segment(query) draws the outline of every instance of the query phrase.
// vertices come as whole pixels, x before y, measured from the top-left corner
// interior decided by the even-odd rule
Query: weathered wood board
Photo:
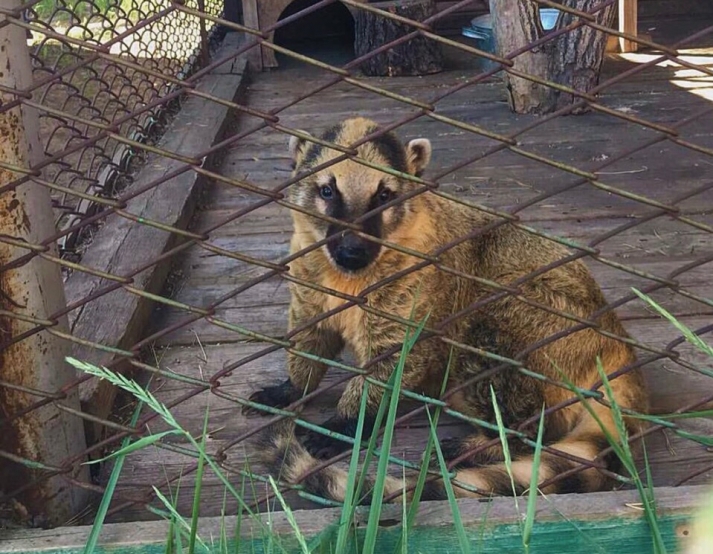
[[[635,490],[583,495],[553,495],[540,499],[536,507],[534,527],[529,550],[534,554],[551,554],[555,552],[615,552],[623,554],[653,554],[652,536]],[[255,518],[243,518],[239,525],[236,516],[206,517],[200,520],[197,535],[217,548],[225,530],[228,540],[225,549],[237,552],[265,552],[269,534],[279,538],[279,544],[289,552],[301,550],[294,533],[295,524],[308,542],[339,523],[341,510],[333,507],[318,512],[297,510],[290,517],[278,511]],[[499,498],[491,501],[463,500],[458,505],[465,535],[472,551],[488,554],[523,551],[522,521],[524,508],[515,504],[511,498]],[[656,495],[657,517],[664,545],[670,552],[677,551],[692,540],[691,514],[707,501],[707,490],[703,487],[660,488]],[[445,502],[421,503],[407,540],[408,552],[446,553],[462,551],[450,506]],[[81,553],[89,537],[90,527],[67,527],[45,531],[14,531],[0,538],[0,554],[46,552]],[[110,524],[103,527],[97,551],[101,554],[113,552],[144,553],[164,551],[169,528],[167,522],[137,522],[129,524]],[[402,505],[383,507],[374,552],[394,552],[402,532]],[[361,541],[370,513],[368,508],[358,508],[354,515],[354,522]],[[346,552],[354,552],[355,545],[348,543]],[[328,545],[323,543],[326,551],[331,551]]]
[[[158,228],[112,213],[97,233],[83,257],[83,264],[95,270],[120,277],[133,276],[132,287],[151,293],[160,293],[173,260],[153,261],[179,243],[180,236]],[[121,288],[85,304],[69,314],[72,334],[80,339],[112,348],[129,348],[140,339],[150,315],[152,301]],[[178,115],[159,144],[160,149],[189,159],[200,154],[223,138],[232,110],[225,105],[196,96],[187,99]],[[197,198],[207,181],[200,174],[189,169],[128,201],[126,211],[141,219],[184,230],[193,216]],[[228,68],[222,66],[198,83],[198,91],[226,101],[236,101],[244,82],[245,60]],[[82,384],[80,394],[84,411],[101,418],[107,418],[113,404],[114,388],[103,381],[93,379]],[[67,297],[70,304],[88,297],[113,282],[91,274],[75,270],[66,283]],[[137,190],[185,166],[183,161],[152,155],[131,186]],[[117,357],[114,353],[75,343],[72,350],[72,356],[87,362],[106,365]],[[224,56],[240,46],[239,37],[233,34],[228,36],[218,56]],[[87,424],[90,442],[97,440],[99,429],[94,424]],[[216,160],[214,152],[205,162],[208,166]],[[148,268],[135,275],[136,271],[144,267]]]

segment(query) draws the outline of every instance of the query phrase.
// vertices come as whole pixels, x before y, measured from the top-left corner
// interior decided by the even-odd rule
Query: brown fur
[[[580,330],[523,355],[532,344],[576,325],[573,321],[532,305],[544,305],[587,320],[606,304],[601,291],[581,261],[571,261],[519,284],[519,295],[500,298],[444,327],[445,337],[522,362],[526,368],[561,384],[564,375],[573,385],[587,389],[599,381],[596,358],[600,358],[606,374],[636,361],[631,347],[591,329]],[[368,293],[367,306],[401,318],[421,321],[427,316],[430,327],[496,291],[462,275],[472,276],[509,286],[535,270],[570,255],[561,245],[506,223],[439,254],[439,267],[430,265]],[[360,223],[363,229],[378,229],[378,238],[424,254],[436,252],[446,244],[493,222],[492,216],[431,193],[421,194]],[[573,397],[571,390],[524,375],[513,367],[468,385],[450,398],[451,407],[471,417],[495,421],[490,389],[494,389],[506,425],[512,425]],[[368,211],[376,194],[386,186],[400,196],[419,185],[347,159],[302,180],[289,192],[292,203],[332,217],[336,199],[323,199],[320,187],[335,185],[343,220],[353,222]],[[356,306],[347,309],[295,336],[295,349],[334,359],[346,345],[361,365],[405,340],[405,326]],[[290,263],[290,273],[298,278],[352,296],[390,276],[421,262],[419,258],[383,246],[365,268],[353,272],[340,268],[326,245]],[[603,432],[579,402],[546,418],[546,444],[585,460],[594,460],[606,445]],[[436,337],[418,342],[407,359],[401,386],[437,398],[442,387],[451,347]],[[371,161],[419,176],[430,159],[430,143],[422,138],[403,147],[392,134],[386,140],[365,143],[358,148],[358,157]],[[288,359],[289,382],[257,392],[252,400],[282,407],[317,388],[327,366],[290,353]],[[465,459],[456,478],[477,487],[483,494],[512,492],[509,476],[505,475],[502,449],[495,445]],[[266,455],[299,462],[299,468],[312,467],[318,457],[333,455],[348,445],[310,432],[303,448],[294,440],[274,438]],[[291,282],[290,328],[342,305],[343,299]],[[357,376],[350,380],[337,406],[337,414],[325,426],[347,434],[355,428],[365,378]],[[643,412],[648,408],[642,377],[634,370],[611,382],[619,406]],[[459,385],[499,363],[462,349],[457,351],[449,371],[448,388]],[[326,237],[331,223],[293,210],[294,230],[292,253],[297,252]],[[378,128],[374,122],[360,118],[348,120],[325,133],[323,139],[347,147]],[[341,154],[336,151],[295,139],[290,146],[297,172],[323,163]],[[493,433],[480,430],[466,439],[444,443],[444,451],[451,460],[494,438]],[[597,490],[606,485],[601,473],[594,469],[583,471],[565,485],[547,490]],[[532,460],[529,450],[513,446],[515,458],[513,469],[518,487],[529,487]],[[546,452],[541,469],[540,482],[572,467],[573,462]],[[609,311],[596,321],[602,330],[624,337],[628,336],[615,315]],[[394,355],[370,367],[372,377],[387,382],[398,356]],[[617,436],[610,411],[597,402],[589,401],[613,436]],[[367,418],[376,412],[382,395],[379,387],[369,386]],[[640,420],[626,420],[632,432],[640,430]],[[347,477],[332,469],[327,473],[332,481]],[[473,494],[463,489],[455,489],[463,495]]]

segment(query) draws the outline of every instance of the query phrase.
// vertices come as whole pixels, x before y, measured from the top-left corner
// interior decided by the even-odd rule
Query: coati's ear
[[[292,159],[293,163],[293,167],[296,167],[299,163],[304,155],[306,150],[309,143],[306,139],[292,135],[289,141],[289,154]],[[300,132],[305,134],[309,134],[304,131],[300,130]]]
[[[432,150],[431,144],[429,140],[425,138],[418,138],[410,141],[407,146],[407,155],[408,165],[412,174],[416,176],[420,176],[430,162]]]

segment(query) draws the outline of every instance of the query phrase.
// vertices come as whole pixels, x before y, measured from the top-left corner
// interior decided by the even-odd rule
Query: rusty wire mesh
[[[142,150],[103,131],[108,130],[130,141],[152,144],[161,133],[172,110],[177,109],[180,98],[166,103],[166,98],[177,89],[178,84],[206,62],[215,33],[215,23],[171,8],[171,2],[160,0],[107,0],[96,2],[53,0],[28,2],[21,20],[32,38],[31,55],[37,86],[33,93],[33,101],[45,107],[40,113],[41,135],[44,149],[51,161],[43,169],[43,179],[56,185],[54,197],[58,230],[62,232],[98,212],[103,205],[93,197],[114,198],[126,187],[144,155]],[[60,244],[64,257],[76,260],[81,257],[80,232],[89,233],[90,227],[80,226],[75,232],[61,233]],[[222,15],[222,2],[209,0],[205,2],[186,2],[186,7],[196,9],[201,6],[208,15]]]
[[[682,151],[696,152],[704,164],[713,162],[713,146],[707,136],[686,133],[686,127],[712,117],[713,105],[683,106],[679,115],[650,122],[616,106],[616,96],[605,95],[612,88],[667,61],[710,80],[713,69],[680,54],[689,44],[713,37],[713,26],[703,26],[677,43],[665,45],[632,36],[627,37],[654,52],[645,62],[611,76],[586,94],[565,89],[578,99],[548,116],[516,122],[511,133],[482,127],[469,116],[438,110],[449,98],[460,93],[478,94],[479,86],[512,69],[512,59],[578,27],[590,26],[617,36],[622,34],[600,27],[592,16],[616,1],[604,0],[589,13],[570,10],[564,25],[505,58],[483,52],[466,43],[456,43],[433,32],[438,20],[471,3],[463,0],[422,22],[411,22],[414,31],[399,42],[421,35],[449,46],[465,57],[487,57],[496,64],[487,71],[471,70],[467,77],[448,82],[427,97],[394,92],[387,81],[366,79],[357,72],[362,61],[393,47],[392,43],[338,68],[268,42],[268,34],[335,2],[323,0],[260,31],[214,18],[220,7],[209,3],[197,9],[189,4],[114,6],[124,27],[103,28],[99,7],[86,3],[88,14],[73,14],[61,7],[42,17],[35,2],[28,21],[19,13],[7,13],[10,24],[24,26],[41,38],[33,53],[39,82],[31,91],[16,91],[16,101],[36,107],[53,129],[45,145],[50,162],[44,165],[41,179],[29,171],[2,187],[4,191],[16,186],[49,186],[61,192],[58,202],[70,217],[84,211],[78,207],[100,188],[100,196],[116,197],[108,212],[80,221],[72,218],[42,244],[26,245],[26,259],[41,254],[59,264],[61,260],[45,253],[49,242],[72,236],[124,206],[129,199],[144,192],[111,188],[126,169],[126,159],[148,149],[142,142],[158,118],[155,114],[183,92],[191,92],[195,82],[188,69],[196,49],[184,50],[175,60],[138,62],[140,55],[124,44],[124,37],[136,35],[143,50],[153,38],[174,45],[172,36],[157,39],[173,21],[188,22],[195,41],[217,21],[247,36],[242,48],[212,63],[197,76],[264,45],[330,76],[264,110],[259,101],[231,105],[243,122],[226,140],[193,156],[184,166],[211,178],[214,184],[243,199],[239,207],[227,209],[210,223],[185,230],[167,229],[187,240],[151,262],[151,266],[198,252],[197,259],[223,258],[229,263],[227,273],[248,267],[255,273],[197,304],[176,300],[172,290],[153,295],[132,286],[132,279],[148,267],[143,265],[126,274],[108,276],[102,288],[68,306],[66,314],[114,291],[147,297],[173,313],[174,319],[157,319],[140,340],[129,347],[82,343],[84,337],[60,335],[65,340],[106,351],[115,348],[111,368],[127,361],[141,375],[150,375],[168,389],[180,383],[164,400],[181,421],[181,406],[210,394],[234,409],[210,420],[211,434],[235,422],[250,390],[236,387],[232,379],[261,358],[270,358],[294,346],[293,337],[302,329],[354,306],[361,306],[370,289],[352,297],[333,291],[345,304],[280,336],[259,331],[250,319],[233,322],[224,308],[272,279],[288,279],[289,261],[306,252],[269,259],[250,253],[259,249],[224,247],[219,230],[277,205],[290,209],[283,192],[298,180],[279,176],[276,187],[201,166],[201,159],[217,149],[226,151],[271,135],[300,135],[300,131],[282,120],[281,114],[334,85],[348,85],[363,98],[384,97],[405,107],[405,117],[392,117],[380,131],[399,130],[423,118],[484,141],[476,149],[458,152],[454,163],[426,173],[417,194],[441,194],[500,217],[498,225],[514,224],[538,234],[537,224],[520,221],[527,208],[544,205],[559,195],[595,189],[630,207],[630,216],[608,219],[607,226],[583,242],[559,237],[556,227],[551,238],[569,247],[572,254],[536,274],[580,258],[628,275],[644,293],[669,293],[665,298],[686,299],[688,314],[709,314],[713,303],[707,291],[686,285],[686,276],[713,262],[713,251],[705,247],[713,231],[705,202],[713,188],[713,180],[661,196],[642,192],[641,182],[629,188],[627,172],[608,172],[623,160],[662,156],[655,148],[670,147],[669,156]],[[584,105],[599,115],[646,130],[634,142],[584,164],[567,162],[528,146],[528,133],[559,120]],[[461,194],[453,175],[505,152],[564,177],[561,185],[529,196],[513,207],[493,206]],[[643,269],[624,257],[607,256],[605,242],[640,226],[667,218],[682,232],[699,232],[703,246],[671,272]],[[198,323],[235,334],[235,341],[250,341],[244,356],[227,361],[219,368],[183,373],[157,355],[147,356],[154,343],[170,351],[171,336]],[[35,479],[5,492],[1,501],[8,502],[52,475],[66,475],[71,485],[102,493],[104,482],[84,483],[70,477],[70,469],[88,456],[96,457],[115,448],[123,438],[160,429],[155,413],[144,412],[135,427],[78,413],[88,423],[104,425],[105,436],[72,460],[42,460],[46,471]],[[663,360],[684,374],[709,374],[698,360],[690,361],[681,351],[682,337],[660,343],[623,337],[641,352],[636,366],[621,368],[613,377]],[[262,479],[242,466],[250,438],[276,418],[266,418],[230,435],[211,451],[231,475]],[[129,479],[116,495],[111,514],[117,517],[133,508],[151,505],[155,498],[150,485]],[[181,466],[167,468],[159,488],[171,489],[197,469],[196,453],[165,440],[154,446],[184,457]],[[330,362],[346,372],[288,408],[292,410],[327,393],[379,361],[375,359],[361,369],[346,362]],[[27,317],[36,324],[32,332],[55,333],[51,325],[62,313],[39,320],[15,307],[4,312],[4,317]],[[4,419],[6,426],[37,407],[57,400],[45,391],[27,391],[38,398],[33,405]],[[699,396],[676,407],[678,413],[710,407],[712,392],[701,390]],[[73,23],[84,34],[70,44],[57,27],[74,16],[83,23]],[[609,298],[608,312],[640,301],[629,290]],[[514,291],[502,285],[491,296],[469,307],[467,313]],[[510,430],[516,435],[531,432],[540,415],[535,414]],[[562,313],[574,323],[569,332],[588,327],[597,329],[596,315],[587,321]],[[427,408],[423,405],[400,415],[396,424],[405,426]],[[431,323],[420,339],[438,336],[449,320]],[[676,420],[662,420],[646,434],[665,428],[686,432]],[[90,379],[85,375],[56,392],[59,397]],[[682,484],[711,469],[700,466],[679,480]],[[425,252],[413,271],[439,261]],[[17,459],[7,452],[3,455],[28,466],[41,460]],[[707,323],[694,330],[700,337],[713,330]],[[165,186],[172,175],[150,184],[150,188]],[[440,405],[455,391],[448,391],[442,400],[430,399],[431,406]],[[174,153],[152,148],[155,154],[175,159]],[[4,337],[3,349],[23,338]],[[354,9],[375,9],[355,2],[344,2]],[[62,102],[53,99],[54,89],[62,90]],[[158,222],[138,221],[134,213],[134,224],[162,225]],[[73,271],[96,271],[77,263]],[[396,279],[397,275],[373,286],[372,290]],[[258,298],[254,314],[266,308]],[[109,170],[115,177],[103,180],[99,176]],[[343,149],[342,159],[353,157],[350,149]],[[506,360],[494,372],[518,361]],[[124,63],[113,61],[118,54],[127,57]],[[98,118],[101,124],[93,127],[86,122]],[[359,98],[348,108],[359,111]],[[476,229],[465,240],[484,232]],[[565,407],[548,406],[548,413]],[[112,83],[122,83],[118,94]],[[580,225],[588,225],[585,212]]]

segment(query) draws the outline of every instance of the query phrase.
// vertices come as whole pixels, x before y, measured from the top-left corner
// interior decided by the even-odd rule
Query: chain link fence
[[[79,260],[81,247],[80,234],[92,233],[90,227],[75,224],[95,214],[102,204],[94,198],[115,198],[125,187],[143,156],[143,151],[102,132],[106,128],[130,141],[151,144],[162,134],[167,118],[178,108],[180,97],[169,103],[165,99],[179,89],[181,81],[205,64],[216,37],[215,23],[174,9],[170,2],[143,1],[117,2],[69,2],[49,0],[26,4],[21,21],[31,40],[30,52],[36,84],[32,100],[43,107],[40,113],[40,135],[45,152],[51,161],[43,170],[43,179],[55,185],[53,198],[60,233],[77,225],[77,231],[63,234],[59,240],[63,256]],[[212,16],[220,16],[223,10],[222,1],[185,3],[186,8],[199,9]]]
[[[501,55],[474,42],[438,34],[437,23],[477,3],[451,2],[418,22],[355,0],[341,2],[354,17],[382,15],[411,29],[407,34],[340,65],[273,43],[271,34],[337,3],[332,0],[317,1],[278,21],[254,26],[225,22],[219,2],[132,2],[36,2],[0,9],[0,31],[26,35],[32,63],[32,85],[2,82],[0,116],[37,111],[42,155],[33,162],[21,156],[0,163],[3,205],[9,215],[16,191],[50,190],[55,214],[52,229],[2,227],[2,347],[0,468],[8,475],[31,475],[20,481],[5,481],[0,495],[0,519],[38,525],[43,486],[81,492],[74,501],[72,516],[84,505],[89,517],[105,488],[112,463],[88,476],[81,465],[115,450],[126,440],[168,429],[155,412],[140,406],[123,395],[108,414],[107,397],[80,394],[96,377],[67,372],[53,380],[29,380],[6,368],[18,360],[32,367],[53,367],[57,358],[37,362],[34,354],[46,344],[57,345],[52,354],[67,353],[127,372],[148,386],[195,438],[203,435],[205,408],[209,405],[206,441],[210,453],[232,481],[266,482],[264,469],[253,465],[256,434],[287,415],[250,402],[249,395],[269,379],[285,378],[285,353],[310,358],[315,354],[294,349],[299,333],[351,308],[366,309],[368,295],[416,270],[440,266],[439,254],[413,251],[417,264],[364,290],[348,292],[290,276],[289,264],[317,247],[288,254],[289,210],[304,209],[288,201],[288,190],[307,175],[290,176],[285,145],[313,120],[316,132],[338,122],[337,114],[375,112],[383,125],[370,139],[392,130],[408,138],[431,132],[435,166],[421,177],[398,175],[415,183],[411,197],[434,194],[495,218],[488,229],[475,229],[456,243],[508,225],[567,247],[569,254],[512,284],[487,283],[493,293],[445,320],[430,322],[418,339],[442,341],[457,350],[472,351],[474,346],[453,341],[443,329],[490,303],[515,294],[531,279],[579,258],[591,266],[610,303],[589,318],[554,310],[572,326],[508,358],[476,345],[477,353],[492,362],[487,373],[472,377],[472,383],[512,368],[527,374],[521,356],[585,328],[606,334],[597,318],[613,310],[627,313],[624,324],[640,331],[615,338],[636,348],[639,359],[608,376],[613,381],[636,370],[669,377],[652,379],[653,396],[660,399],[651,427],[630,439],[635,443],[665,430],[696,463],[678,472],[674,485],[708,476],[713,467],[704,431],[711,404],[710,360],[685,348],[685,336],[662,320],[656,324],[631,287],[652,295],[693,325],[693,333],[705,343],[712,332],[709,275],[713,256],[713,180],[704,177],[713,161],[711,83],[713,65],[701,47],[712,44],[713,19],[702,17],[672,41],[665,32],[647,38],[613,30],[615,0],[565,5],[539,0],[524,4],[562,10],[555,28]],[[168,436],[130,457],[108,515],[118,521],[154,517],[162,510],[152,485],[190,498],[193,488],[186,484],[198,467],[197,450]],[[586,90],[522,70],[516,60],[548,51],[546,46],[582,29],[638,43],[643,51],[623,61],[605,61],[605,73]],[[229,110],[238,117],[227,134],[188,153],[157,141],[185,97]],[[407,81],[363,76],[360,66],[416,37],[446,50],[445,73]],[[93,266],[92,248],[107,251],[113,243],[93,240],[97,228],[113,225],[150,230],[175,240],[148,260],[128,258],[126,265]],[[183,174],[206,178],[206,196],[192,223],[131,212],[132,201],[163,190],[160,202],[172,203],[175,183]],[[245,99],[228,99],[197,84],[244,56],[264,56],[265,51],[276,53],[282,68],[255,76]],[[405,433],[393,470],[417,467],[422,447],[405,428],[423,426],[426,407],[443,407],[456,424],[469,419],[444,403],[458,391],[450,389],[440,399],[406,394],[412,406],[399,413],[395,427]],[[281,283],[295,283],[341,300],[330,311],[278,333],[266,320],[287,322],[286,288],[279,303],[273,297]],[[51,280],[59,268],[96,281],[91,287],[67,288],[68,304],[56,298],[35,306],[17,289],[22,268]],[[556,108],[538,117],[514,115],[504,108],[509,96],[501,78],[519,79],[558,93]],[[46,420],[48,412],[66,422],[63,429],[93,428],[65,450],[27,450],[23,431]],[[348,380],[377,365],[384,352],[360,368],[348,360],[321,360],[340,372],[286,409],[303,423],[312,412],[297,413],[309,402],[331,399]],[[102,306],[105,299],[144,315],[132,340],[99,340],[76,321],[91,316],[90,327],[121,319]],[[621,96],[678,78],[681,90],[671,103],[661,87],[639,97],[634,109]],[[509,425],[508,433],[531,444],[540,412]],[[216,479],[205,488],[207,513],[221,514],[225,484]],[[209,46],[220,25],[235,32],[243,41],[228,52]],[[596,462],[579,461],[581,466],[542,485],[594,467],[626,485],[632,476],[612,473]],[[244,495],[249,503],[275,496],[263,483]],[[242,405],[262,409],[273,416],[247,420],[239,413]],[[175,269],[170,279],[139,280],[158,267]],[[355,157],[355,150],[325,141],[342,153],[323,167]],[[323,102],[321,115],[300,118],[302,106]],[[563,205],[579,214],[542,215],[564,197]],[[577,402],[571,398],[546,408],[548,416]],[[576,134],[600,137],[585,146],[582,140],[559,140]],[[498,444],[495,438],[473,448],[472,455]],[[551,133],[552,143],[532,141],[535,133]],[[204,162],[215,153],[226,158],[219,167]],[[377,307],[369,308],[386,322],[395,318]],[[187,112],[200,124],[203,107]],[[690,381],[678,396],[669,387]],[[453,59],[460,60],[457,75],[448,71]],[[157,172],[142,180],[140,172],[147,167]],[[507,173],[498,172],[505,155],[509,161]],[[197,281],[203,284],[193,295],[185,292]],[[689,174],[677,162],[690,159]],[[400,248],[386,239],[383,248]]]

